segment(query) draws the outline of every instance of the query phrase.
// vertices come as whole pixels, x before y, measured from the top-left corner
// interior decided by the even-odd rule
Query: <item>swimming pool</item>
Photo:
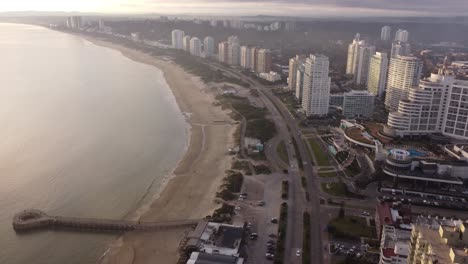
[[[407,149],[407,150],[410,154],[410,156],[417,157],[423,157],[428,155],[424,153],[414,149]]]

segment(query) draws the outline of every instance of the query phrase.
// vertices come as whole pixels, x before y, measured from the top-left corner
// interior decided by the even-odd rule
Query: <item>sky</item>
[[[225,15],[273,15],[313,17],[318,16],[393,16],[443,16],[464,15],[468,14],[468,0],[196,0],[192,1],[182,0],[0,0],[0,12],[13,11],[69,11],[115,13],[150,13],[173,14],[202,14]]]

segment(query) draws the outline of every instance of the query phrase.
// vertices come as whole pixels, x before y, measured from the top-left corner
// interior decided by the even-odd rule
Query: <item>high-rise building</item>
[[[363,84],[367,84],[367,80],[368,76],[370,61],[371,57],[374,55],[375,51],[375,46],[361,45],[360,45],[358,49],[357,57],[354,76],[354,80],[355,84],[359,85]]]
[[[305,68],[304,63],[300,63],[297,68],[296,75],[296,85],[295,96],[298,101],[302,104],[304,81],[304,72]]]
[[[240,65],[240,46],[238,43],[234,42],[234,43],[228,45],[228,64],[233,65]]]
[[[358,57],[359,47],[365,45],[365,41],[364,40],[360,40],[360,35],[358,32],[350,45],[349,43],[348,50],[347,59],[346,74],[354,75],[356,70],[356,66],[358,62]]]
[[[184,31],[176,29],[172,31],[172,47],[175,49],[184,49],[183,41],[184,35]]]
[[[288,81],[288,87],[290,91],[296,91],[296,83],[297,72],[298,66],[302,63],[303,59],[301,56],[297,55],[295,57],[290,59],[289,62],[289,69],[288,78],[287,83]]]
[[[399,29],[395,32],[395,39],[394,39],[395,41],[408,42],[409,36],[409,32],[407,30]]]
[[[215,43],[213,38],[209,36],[208,36],[206,37],[205,37],[203,42],[204,50],[204,54],[206,58],[208,58],[213,57],[213,56],[215,52]]]
[[[289,32],[292,32],[296,30],[296,22],[294,21],[287,21],[286,23],[285,21],[284,28],[285,30]]]
[[[410,56],[398,56],[395,58],[391,58],[390,60],[386,91],[385,106],[387,110],[392,111],[397,111],[400,100],[407,98],[410,88],[417,86],[419,82],[421,74],[422,68],[422,62],[418,58]]]
[[[384,26],[383,28],[382,26],[381,33],[381,40],[385,41],[389,41],[391,36],[391,27],[389,26]]]
[[[306,59],[304,69],[304,80],[303,91],[302,106],[307,116],[315,115],[320,116],[326,115],[328,114],[331,78],[329,76],[329,58],[323,55],[310,55],[310,57]]]
[[[231,44],[235,44],[233,43],[240,44],[239,38],[237,36],[233,35],[229,37],[228,38],[228,43]]]
[[[103,31],[105,28],[105,23],[103,19],[99,19],[98,23],[98,27],[100,31]]]
[[[272,63],[272,55],[270,50],[268,49],[259,49],[257,55],[257,67],[256,72],[259,73],[268,73],[271,71]]]
[[[374,106],[375,96],[367,91],[352,90],[351,92],[344,93],[343,98],[343,115],[348,118],[368,118],[372,116],[374,110]]]
[[[251,60],[250,58],[251,65],[251,69],[254,71],[256,71],[258,63],[258,49],[255,47],[253,47],[249,50],[251,50]]]
[[[384,93],[387,80],[388,62],[387,53],[376,52],[376,54],[372,56],[370,60],[369,71],[367,82],[367,90],[375,96],[378,96],[379,98],[383,98]]]
[[[410,89],[408,96],[400,101],[397,111],[391,112],[389,115],[387,125],[384,129],[385,133],[391,136],[397,136],[401,137],[418,135],[439,134],[458,140],[468,140],[468,129],[467,125],[468,119],[468,81],[458,80],[452,75],[441,70],[438,74],[433,74],[428,78],[420,81],[419,86]]]
[[[398,56],[409,56],[411,53],[411,45],[408,43],[397,41],[392,43],[391,53],[391,57],[394,58]]]
[[[218,60],[223,63],[228,63],[228,50],[229,46],[228,42],[222,42],[218,44]]]
[[[195,37],[192,37],[190,41],[190,54],[196,56],[201,56],[202,54],[201,44],[201,40],[199,38]]]
[[[188,52],[190,52],[190,44],[191,36],[189,35],[185,35],[183,38],[183,49]]]
[[[72,16],[67,18],[66,23],[67,28],[72,29],[80,29],[82,26],[82,17],[80,16]]]
[[[240,63],[241,67],[245,68],[250,69],[252,68],[251,57],[251,48],[247,46],[242,46],[241,49],[241,56]]]

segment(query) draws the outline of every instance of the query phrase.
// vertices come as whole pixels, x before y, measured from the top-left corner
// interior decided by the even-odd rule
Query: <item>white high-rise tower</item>
[[[305,111],[307,116],[313,115],[322,116],[328,114],[330,91],[331,78],[329,76],[329,58],[323,55],[310,55],[310,57],[306,59],[304,73],[304,81],[303,90],[302,107]]]
[[[184,31],[176,29],[172,31],[172,47],[175,49],[183,49],[183,45]]]
[[[199,38],[195,37],[192,37],[190,41],[190,54],[194,56],[201,56],[202,52],[201,47],[201,40]]]
[[[349,43],[348,49],[347,62],[346,70],[346,74],[354,75],[356,70],[356,66],[358,61],[358,57],[359,47],[365,45],[365,41],[364,40],[360,40],[360,35],[358,32],[350,45]]]
[[[381,40],[385,41],[389,41],[391,36],[391,27],[389,26],[384,26],[383,28],[382,26],[381,33]]]
[[[362,84],[367,84],[367,80],[368,76],[370,60],[373,55],[374,55],[375,51],[375,46],[361,45],[363,46],[359,46],[357,55],[356,62],[354,77],[355,84],[359,85]]]
[[[408,42],[409,36],[409,32],[407,30],[399,29],[395,32],[395,41]]]
[[[215,52],[215,43],[213,38],[209,36],[208,36],[206,37],[205,37],[203,42],[204,50],[204,54],[206,58],[208,58],[213,57],[213,56]]]
[[[372,56],[370,60],[369,71],[367,82],[368,91],[375,96],[382,98],[384,94],[387,78],[388,62],[387,53],[376,52],[376,54]]]

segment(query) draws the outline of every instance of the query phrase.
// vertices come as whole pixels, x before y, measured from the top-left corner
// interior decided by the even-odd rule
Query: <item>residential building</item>
[[[408,95],[404,99],[400,100],[397,111],[390,112],[389,115],[387,125],[384,129],[385,134],[392,136],[397,136],[402,137],[420,135],[441,134],[455,140],[468,140],[468,129],[467,125],[468,117],[468,81],[455,79],[455,76],[440,70],[438,74],[433,74],[428,78],[420,81],[419,86],[410,89]]]
[[[376,52],[370,59],[369,69],[367,81],[367,90],[375,96],[380,97],[378,98],[383,98],[386,84],[387,80],[388,62],[387,54],[380,52]]]
[[[237,36],[233,35],[229,37],[228,38],[228,42],[230,45],[236,43],[236,44],[240,44],[239,38]]]
[[[82,17],[80,16],[70,16],[72,17],[68,17],[66,21],[66,25],[68,29],[73,29],[77,30],[81,28],[83,23],[82,22]]]
[[[186,34],[183,38],[183,49],[188,52],[190,52],[190,44],[191,36],[187,35]]]
[[[358,53],[357,53],[354,77],[354,80],[355,84],[360,85],[367,85],[367,81],[369,70],[370,60],[373,55],[374,55],[375,51],[375,46],[364,45],[360,45],[358,49]]]
[[[98,22],[98,27],[99,31],[104,31],[105,27],[105,23],[103,19],[100,18]]]
[[[210,58],[214,56],[215,52],[215,42],[213,38],[209,36],[208,36],[206,37],[205,37],[203,42],[204,54],[206,58]]]
[[[176,29],[172,31],[172,47],[175,49],[182,49],[184,48],[183,41],[184,35],[184,31]]]
[[[395,39],[394,39],[395,41],[408,42],[409,36],[409,32],[407,30],[399,29],[395,32]]]
[[[389,26],[384,26],[383,28],[382,26],[381,33],[381,40],[384,41],[389,41],[391,36],[391,27]]]
[[[332,106],[340,107],[341,108],[343,107],[344,99],[344,94],[342,93],[336,93],[334,94],[330,94],[330,99],[329,104]]]
[[[258,49],[256,47],[252,47],[250,50],[251,52],[250,61],[251,65],[250,69],[254,71],[256,71],[258,64]]]
[[[266,80],[270,82],[276,82],[281,80],[281,75],[279,73],[272,71],[268,72],[270,73],[259,73],[259,77]]]
[[[223,63],[228,63],[228,50],[229,46],[228,42],[222,42],[218,44],[218,60]]]
[[[453,264],[468,263],[468,236],[466,233],[466,228],[464,223],[460,221],[454,225],[445,226],[445,225],[434,226],[430,225],[421,225],[417,224],[413,225],[410,247],[410,251],[407,264]]]
[[[349,43],[348,50],[347,59],[346,74],[353,75],[355,74],[357,62],[358,60],[358,55],[359,47],[366,44],[364,40],[360,40],[360,35],[358,32],[350,45]]]
[[[394,229],[407,230],[411,230],[412,215],[411,210],[411,206],[399,203],[392,203],[383,201],[379,201],[376,206],[375,217],[375,222],[376,232],[379,239],[381,239],[385,230],[385,229],[390,230]]]
[[[301,63],[298,67],[296,73],[296,85],[295,96],[298,101],[302,103],[303,94],[304,80],[304,72],[305,66],[304,68],[304,63]]]
[[[259,49],[257,55],[257,67],[256,72],[261,73],[267,73],[271,71],[272,67],[272,55],[270,50],[268,49]]]
[[[391,58],[395,58],[398,56],[410,56],[411,52],[411,45],[408,43],[397,41],[392,43],[391,54]]]
[[[379,264],[406,264],[409,253],[410,242],[411,234],[411,230],[402,229],[398,229],[390,226],[384,226],[384,228],[382,231],[380,249],[380,257]]]
[[[375,96],[367,91],[352,90],[351,92],[344,93],[343,106],[343,115],[347,118],[368,118],[372,116],[374,109],[374,104]]]
[[[190,41],[190,54],[194,56],[201,56],[202,54],[201,40],[198,38],[196,37],[192,37]]]
[[[297,79],[297,71],[298,67],[303,61],[302,57],[298,55],[296,55],[296,57],[290,59],[289,62],[289,67],[288,78],[287,83],[288,81],[288,87],[290,91],[296,91],[296,86],[297,82],[296,77]]]
[[[240,52],[241,48],[239,44],[237,42],[233,42],[233,43],[228,45],[228,64],[233,65],[240,65]]]
[[[329,76],[329,58],[323,55],[310,55],[310,57],[306,59],[304,71],[304,82],[303,91],[302,106],[307,116],[315,115],[320,116],[326,115],[328,114],[331,78]]]
[[[292,32],[296,30],[296,22],[294,21],[287,21],[286,23],[285,21],[284,28],[285,30],[289,32]]]
[[[251,52],[251,48],[247,46],[241,46],[240,63],[241,67],[248,69],[250,69],[252,68],[251,57],[252,59]]]
[[[422,62],[418,58],[410,56],[398,56],[395,58],[391,58],[390,61],[387,82],[386,91],[385,106],[387,110],[391,111],[395,111],[398,109],[398,105],[401,99],[406,99],[410,88],[414,87],[418,85],[421,74],[422,68]]]

